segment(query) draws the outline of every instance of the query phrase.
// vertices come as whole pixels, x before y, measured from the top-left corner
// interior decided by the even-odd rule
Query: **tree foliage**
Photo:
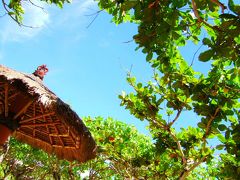
[[[2,150],[2,154],[0,157],[0,179],[53,179],[57,180],[62,179],[137,179],[166,179],[170,177],[176,180],[181,169],[182,165],[178,160],[177,155],[173,153],[169,155],[169,150],[161,153],[155,149],[158,147],[158,143],[153,143],[150,137],[139,133],[135,127],[110,118],[105,119],[101,117],[92,118],[88,117],[83,119],[90,129],[98,145],[98,151],[97,158],[86,163],[80,164],[77,162],[70,163],[64,160],[58,160],[55,156],[51,156],[40,150],[19,142],[12,138],[7,149]],[[200,166],[194,169],[189,179],[205,179],[217,177],[222,178],[226,177],[225,173],[233,173],[231,172],[226,172],[221,164],[214,161],[207,166]],[[192,161],[187,162],[192,164]]]
[[[173,166],[177,170],[173,170],[165,177],[172,177],[184,179],[198,166],[203,163],[209,164],[213,158],[215,151],[224,149],[227,152],[220,155],[222,163],[221,168],[224,173],[224,177],[235,178],[240,172],[240,148],[239,139],[240,135],[239,122],[240,72],[239,68],[240,64],[240,34],[240,6],[232,0],[224,3],[217,0],[163,0],[133,0],[129,1],[123,0],[98,0],[99,7],[105,10],[113,16],[113,21],[117,24],[124,22],[136,23],[138,26],[138,32],[133,38],[138,46],[146,56],[146,60],[151,65],[154,70],[153,79],[146,83],[137,82],[136,78],[129,73],[127,79],[128,83],[133,87],[134,91],[128,94],[124,93],[119,96],[121,100],[121,104],[140,120],[147,120],[149,123],[149,129],[155,140],[156,149],[160,154],[175,158],[176,162]],[[198,70],[194,70],[192,66],[194,61],[190,62],[186,61],[181,54],[178,46],[186,46],[188,41],[192,41],[196,44],[202,44],[206,50],[200,53],[198,59],[203,62],[207,62],[212,65],[207,75],[204,74]],[[175,131],[174,124],[179,118],[183,111],[194,112],[201,120],[196,123],[197,127],[184,127],[179,131]],[[218,138],[220,142],[217,146],[211,147],[208,142],[210,138]],[[195,121],[190,118],[183,121]],[[166,103],[167,108],[164,108]]]
[[[135,127],[126,124],[119,121],[114,120],[110,118],[106,119],[99,117],[93,119],[89,117],[84,120],[90,129],[98,145],[98,153],[97,158],[84,164],[80,164],[77,162],[70,163],[63,160],[57,160],[55,156],[50,156],[40,150],[32,148],[28,145],[20,143],[13,139],[11,139],[8,150],[7,148],[1,157],[0,174],[0,179],[8,178],[9,179],[75,179],[79,179],[83,178],[83,173],[85,178],[94,179],[109,179],[113,178],[120,179],[136,178],[139,179],[142,177],[151,177],[155,176],[153,170],[147,171],[155,167],[150,164],[156,161],[154,157],[155,156],[154,145],[149,137],[146,136],[139,133]]]

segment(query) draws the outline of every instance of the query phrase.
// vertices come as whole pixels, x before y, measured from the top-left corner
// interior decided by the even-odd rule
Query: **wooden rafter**
[[[76,139],[76,148],[79,148],[80,146],[80,138],[78,136]]]
[[[33,107],[33,115],[35,118],[36,114],[36,102],[34,102]],[[34,126],[33,133],[33,137],[35,137],[36,129]],[[36,123],[34,118],[33,123]]]
[[[49,125],[55,125],[62,124],[60,122],[56,122],[56,123],[51,122],[49,123],[35,123],[25,124],[21,124],[21,127],[41,127],[41,126],[45,127]]]
[[[62,137],[69,137],[69,135],[67,134],[50,134],[46,132],[42,131],[38,129],[35,129],[36,133],[40,133],[44,136],[59,137],[59,136]],[[21,134],[26,134],[23,129],[19,130],[23,133]],[[74,145],[70,146],[68,144],[68,148],[69,147],[76,147]],[[33,130],[34,130],[33,127],[26,127]],[[53,145],[55,145],[51,142],[50,140],[50,144]],[[37,137],[32,137],[38,139],[40,138]],[[59,144],[59,147],[63,147],[61,144],[60,146]],[[20,127],[24,127],[26,126],[22,126]],[[65,148],[66,146],[67,148],[67,146],[64,145]],[[28,136],[30,137],[29,134]]]
[[[5,83],[5,92],[4,105],[4,111],[5,117],[8,117],[8,95],[9,87],[8,83]]]
[[[64,123],[63,122],[61,123],[65,125],[62,126],[67,133],[67,136],[64,135],[59,137],[69,137],[73,143],[74,145],[75,143],[75,141],[73,137],[73,133],[74,132],[70,131],[70,127]],[[74,133],[74,135],[75,135],[75,134]],[[76,139],[76,136],[75,137]]]
[[[27,122],[38,119],[43,118],[47,116],[53,115],[56,113],[54,112],[48,112],[50,113],[43,114],[33,117],[26,119],[21,120],[20,123],[21,124],[27,123]]]
[[[21,131],[16,132],[22,135],[20,136],[26,136],[30,138],[34,139],[34,141],[39,141],[45,144],[47,144],[53,147],[57,147],[61,148],[64,146],[58,145],[54,145],[46,142],[46,141],[39,139],[33,138],[32,136],[28,135],[25,133]],[[64,148],[76,149],[75,148],[74,146],[66,146]]]
[[[64,123],[62,122],[64,125],[62,126],[65,130],[67,132],[67,136],[64,135],[60,137],[69,137],[74,144],[75,144],[75,142],[74,137],[76,140],[77,136],[71,131],[70,132],[70,127]]]
[[[69,134],[49,134],[49,136],[54,136],[65,137],[69,137]]]
[[[76,144],[76,140],[75,142],[76,136],[73,132],[73,130],[72,132],[68,126],[69,130],[69,136],[74,144]]]
[[[58,136],[59,139],[62,144],[63,147],[64,145],[64,143],[61,137]],[[57,133],[59,134],[59,131],[56,126],[53,126]],[[53,123],[52,117],[51,119],[51,115],[50,117],[50,118]],[[50,135],[50,137],[51,137],[51,136]]]
[[[27,103],[21,110],[17,113],[16,114],[13,118],[15,120],[16,119],[25,112],[30,105],[36,100],[34,99],[33,99]]]
[[[64,148],[75,149],[75,147],[73,146],[64,146]],[[53,147],[62,148],[62,146],[58,145],[52,145]]]
[[[44,113],[44,108],[42,104],[40,104],[40,108],[42,113]],[[51,136],[48,136],[51,144],[53,144],[53,140]],[[50,133],[49,126],[46,126],[48,133],[49,135]],[[46,121],[45,117],[43,117],[45,122],[46,122]]]
[[[21,93],[20,92],[19,90],[18,92],[16,92],[8,97],[9,99],[9,100],[14,98]]]

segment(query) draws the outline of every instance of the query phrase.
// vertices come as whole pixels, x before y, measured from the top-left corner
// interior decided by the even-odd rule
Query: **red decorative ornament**
[[[42,80],[43,80],[44,76],[47,74],[48,70],[47,66],[45,65],[40,65],[42,66],[38,66],[37,70],[35,70],[35,72],[33,74],[38,77]]]

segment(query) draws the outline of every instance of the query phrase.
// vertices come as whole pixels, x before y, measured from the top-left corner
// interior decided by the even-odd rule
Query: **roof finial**
[[[39,77],[42,81],[44,77],[48,71],[48,67],[47,69],[46,65],[40,65],[42,66],[38,66],[37,70],[35,70],[35,72],[33,74],[38,77]]]

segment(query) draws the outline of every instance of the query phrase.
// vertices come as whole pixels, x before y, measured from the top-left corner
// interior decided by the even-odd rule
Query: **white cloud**
[[[7,16],[4,17],[2,27],[0,34],[1,43],[9,42],[14,41],[19,41],[28,39],[33,37],[37,35],[45,26],[49,21],[49,17],[48,13],[47,13],[40,8],[36,7],[29,3],[23,3],[23,6],[25,11],[23,24],[31,26],[36,28],[31,28],[20,26],[15,22]],[[41,3],[38,2],[38,5],[44,8],[45,8],[45,4]]]
[[[39,34],[44,30],[51,30],[51,32],[55,31],[60,25],[62,29],[63,28],[70,28],[74,30],[75,28],[80,26],[84,26],[88,23],[90,18],[85,16],[88,14],[88,11],[93,12],[89,9],[97,9],[96,2],[93,0],[73,0],[72,4],[65,4],[63,8],[64,9],[60,9],[53,4],[49,5],[45,3],[40,1],[32,0],[32,2],[43,8],[39,8],[34,6],[29,2],[25,2],[23,5],[25,11],[23,24],[37,28],[32,28],[22,27],[18,26],[16,22],[15,22],[7,16],[1,19],[0,29],[1,27],[0,36],[0,42],[2,45],[8,42],[19,42],[31,39]],[[80,37],[76,33],[76,37],[78,38]],[[41,9],[44,8],[44,10]]]
[[[90,14],[88,12],[92,9],[97,9],[97,4],[94,0],[73,0],[73,1],[69,6],[65,5],[62,10],[57,9],[57,13],[56,11],[54,17],[54,25],[60,25],[65,24],[68,26],[75,25],[75,26],[84,24],[85,20],[90,18],[86,17],[86,15]],[[96,11],[92,10],[95,12],[97,12],[97,10]]]
[[[49,14],[41,9],[41,8],[36,7],[28,3],[24,3],[23,6],[25,11],[23,24],[31,26],[36,28],[21,27],[9,17],[6,16],[3,21],[1,29],[0,36],[2,43],[4,43],[10,41],[20,41],[28,39],[33,37],[37,35],[45,26],[49,21]],[[45,4],[41,3],[38,2],[38,5],[44,8],[45,8]]]

